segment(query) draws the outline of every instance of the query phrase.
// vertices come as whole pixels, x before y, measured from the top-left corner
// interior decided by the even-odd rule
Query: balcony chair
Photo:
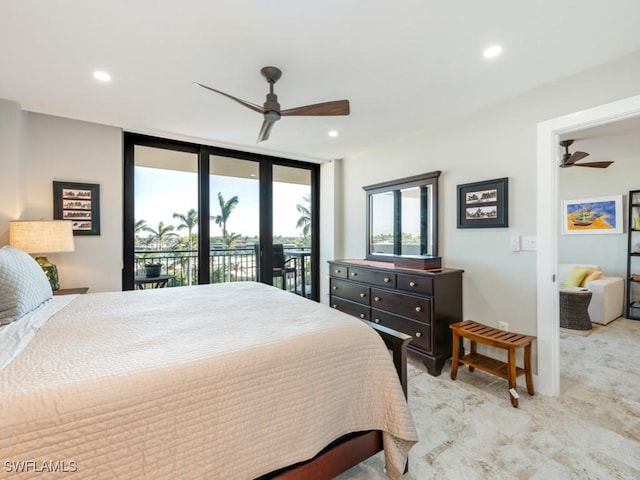
[[[274,279],[278,277],[282,278],[281,287],[283,290],[287,290],[287,278],[293,278],[293,290],[289,290],[297,293],[297,267],[296,258],[292,257],[288,259],[285,259],[283,244],[273,244],[273,273],[272,275]],[[260,249],[259,245],[255,245],[256,256],[257,258],[258,280],[261,281],[260,268]]]

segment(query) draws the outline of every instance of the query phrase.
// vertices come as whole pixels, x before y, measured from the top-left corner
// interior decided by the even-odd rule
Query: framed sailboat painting
[[[563,211],[561,216],[563,223],[563,234],[624,234],[623,227],[622,200],[621,194],[616,196],[585,198],[584,199],[566,200],[562,202],[562,207]]]

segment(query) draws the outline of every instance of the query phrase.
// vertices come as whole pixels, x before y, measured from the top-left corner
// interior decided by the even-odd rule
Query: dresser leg
[[[433,376],[439,376],[441,373],[443,367],[446,360],[445,358],[440,358],[436,359],[432,358],[427,358],[423,358],[423,362],[426,367],[429,374]]]

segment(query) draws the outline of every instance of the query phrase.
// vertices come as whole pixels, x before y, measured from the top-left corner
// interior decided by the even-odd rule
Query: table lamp
[[[9,245],[34,255],[37,262],[44,271],[51,285],[52,291],[59,290],[59,285],[57,267],[49,262],[44,253],[74,252],[74,244],[72,226],[72,222],[64,220],[39,220],[35,221],[10,221],[9,226]]]

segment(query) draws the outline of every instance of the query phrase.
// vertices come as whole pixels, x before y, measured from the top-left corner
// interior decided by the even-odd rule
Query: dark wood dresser
[[[436,376],[440,374],[445,361],[452,356],[452,334],[449,325],[462,320],[462,270],[444,268],[437,271],[427,271],[393,267],[392,263],[363,260],[337,260],[329,262],[330,274],[330,306],[351,315],[377,323],[412,336],[408,349],[421,357],[430,374]]]

